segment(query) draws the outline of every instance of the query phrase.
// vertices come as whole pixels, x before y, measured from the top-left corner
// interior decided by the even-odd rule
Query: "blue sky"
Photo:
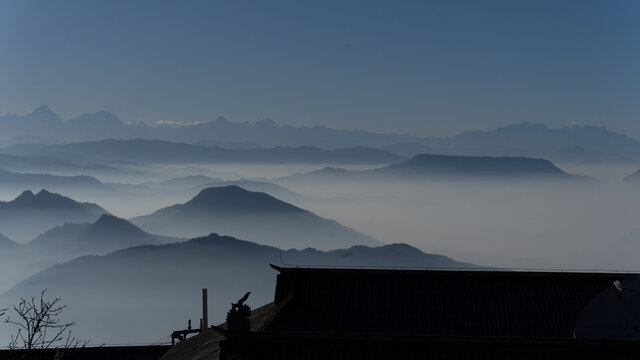
[[[526,121],[564,127],[573,123],[596,124],[640,138],[640,2],[631,0],[601,1],[408,1],[165,1],[3,0],[0,4],[0,113],[23,113],[45,103],[64,118],[100,110],[112,111],[124,121],[198,121],[214,119],[221,114],[233,122],[269,117],[281,124],[312,125],[412,133],[418,135],[448,135],[471,129],[486,129]]]

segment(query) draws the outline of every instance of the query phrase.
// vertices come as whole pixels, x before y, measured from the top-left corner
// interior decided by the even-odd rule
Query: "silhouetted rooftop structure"
[[[218,329],[218,340],[200,353],[210,353],[219,343],[219,359],[323,359],[454,358],[505,359],[578,358],[591,359],[640,358],[640,341],[614,338],[575,339],[574,332],[578,318],[595,297],[614,286],[614,281],[631,278],[636,274],[559,272],[396,270],[354,269],[284,268],[273,266],[279,272],[273,306],[269,307],[271,316],[261,318],[258,325],[252,321],[250,332],[232,333]],[[206,357],[180,357],[176,347],[162,359],[198,359]],[[201,342],[216,331],[190,339]],[[190,347],[188,340],[180,346]]]

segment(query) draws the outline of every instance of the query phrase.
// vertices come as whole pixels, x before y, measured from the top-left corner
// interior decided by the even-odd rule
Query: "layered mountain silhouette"
[[[365,173],[404,177],[409,176],[421,177],[426,176],[475,176],[498,177],[572,177],[547,160],[522,157],[489,157],[455,156],[423,154],[418,155],[407,161],[379,169],[369,171]]]
[[[86,175],[72,176],[60,176],[48,174],[26,173],[16,173],[0,169],[0,185],[6,189],[27,188],[44,188],[55,189],[59,191],[71,188],[76,189],[97,190],[101,191],[108,190],[109,187],[95,178]]]
[[[178,178],[174,178],[163,182],[149,182],[141,184],[152,189],[183,190],[199,192],[204,189],[212,187],[221,187],[235,185],[250,191],[263,192],[279,199],[286,201],[293,201],[308,200],[309,198],[282,186],[270,182],[257,180],[222,180],[200,175],[195,175]]]
[[[124,160],[142,163],[159,164],[190,163],[265,163],[269,164],[292,163],[376,164],[394,163],[406,158],[375,148],[355,147],[331,150],[305,146],[297,147],[277,147],[266,149],[229,149],[156,140],[145,140],[141,139],[127,140],[108,139],[95,141],[53,145],[31,144],[16,144],[4,149],[5,153],[20,155],[38,155],[47,154],[66,159],[84,159],[89,158],[99,161],[113,161]]]
[[[51,228],[69,222],[93,222],[103,214],[109,213],[96,204],[88,203],[81,203],[64,196],[44,190],[35,194],[28,189],[12,201],[0,202],[0,232],[18,241],[23,242],[29,240]]]
[[[380,244],[377,240],[342,225],[335,221],[322,218],[312,213],[280,200],[264,193],[248,191],[238,186],[214,187],[205,189],[188,202],[161,209],[150,215],[137,217],[130,221],[149,232],[173,236],[190,237],[215,232],[226,234],[265,244],[293,248],[313,247],[323,249],[329,249],[360,244],[367,245]]]
[[[394,143],[421,140],[411,135],[383,134],[357,130],[336,130],[320,126],[312,127],[303,127],[281,126],[269,119],[262,119],[255,122],[232,123],[220,116],[214,121],[186,126],[172,126],[168,125],[152,126],[142,123],[127,125],[123,123],[112,114],[104,111],[82,115],[65,122],[45,104],[27,115],[10,114],[0,117],[0,143],[19,137],[27,137],[39,143],[46,143],[97,140],[106,138],[129,139],[141,138],[181,142],[194,144],[199,143],[252,144],[264,147],[291,146],[311,146],[331,149],[358,146],[376,147],[390,145]]]
[[[247,180],[243,179],[237,180],[223,180],[202,175],[193,175],[189,176],[174,178],[161,182],[148,182],[141,184],[150,188],[159,189],[171,189],[175,190],[184,189],[197,189],[202,190],[209,187],[220,187],[234,185],[239,186],[247,190],[254,191],[264,192],[276,197],[283,194],[289,197],[305,197],[285,187],[265,181],[257,180]]]
[[[112,164],[107,164],[95,162],[75,161],[64,160],[49,156],[48,154],[36,156],[15,155],[7,154],[0,154],[0,169],[5,171],[5,185],[24,184],[25,175],[29,175],[29,180],[34,184],[38,184],[42,183],[51,178],[43,178],[42,175],[54,176],[63,176],[67,178],[56,178],[56,182],[64,186],[78,186],[88,188],[105,188],[106,186],[92,176],[110,177],[108,178],[119,179],[124,177],[141,174],[141,172],[131,168],[123,167]],[[91,178],[86,177],[78,178],[73,176],[84,175],[91,176]],[[7,173],[13,177],[13,179],[7,178]]]
[[[84,114],[69,120],[64,123],[65,133],[66,139],[80,139],[87,140],[87,134],[95,139],[114,138],[126,138],[131,136],[130,128],[123,123],[112,113],[105,111],[100,111],[89,114]]]
[[[529,180],[552,179],[587,179],[587,178],[566,173],[547,160],[522,157],[488,157],[421,154],[401,163],[370,170],[349,170],[330,167],[303,174],[297,174],[279,179],[280,182],[318,181],[322,182],[343,180],[364,181],[384,181],[389,180],[412,181],[421,181],[427,179],[458,179],[462,180],[471,179],[518,179]]]
[[[537,157],[551,159],[555,161],[576,161],[580,162],[609,161],[631,161],[640,159],[640,142],[623,134],[616,133],[606,128],[589,125],[574,125],[570,127],[550,128],[544,125],[524,122],[487,131],[468,131],[451,137],[437,138],[433,137],[424,139],[418,143],[414,143],[412,151],[407,144],[403,146],[394,145],[386,149],[407,156],[419,154],[419,146],[426,145],[432,150],[428,153],[436,153],[454,155],[516,156]]]
[[[0,271],[3,275],[0,279],[0,292],[18,281],[43,270],[57,263],[69,261],[80,256],[105,254],[118,250],[142,245],[174,243],[185,239],[160,236],[147,233],[127,221],[108,214],[102,214],[94,223],[66,223],[48,230],[31,241],[24,244],[18,244],[0,237]]]
[[[309,197],[293,191],[285,187],[267,181],[247,180],[240,180],[224,181],[218,180],[204,185],[208,187],[221,187],[234,185],[250,191],[258,192],[262,192],[279,199],[290,202],[293,201],[302,201],[309,200]]]
[[[444,256],[424,253],[407,245],[397,244],[371,248],[360,246],[328,252],[313,250],[284,250],[214,234],[184,242],[159,246],[144,246],[126,249],[103,256],[87,256],[48,269],[20,283],[0,298],[0,303],[12,303],[9,299],[26,294],[37,293],[46,286],[52,295],[64,296],[69,318],[80,319],[74,331],[88,338],[113,343],[122,342],[133,336],[141,341],[153,341],[164,336],[171,330],[186,325],[186,320],[200,318],[200,288],[209,288],[209,311],[211,322],[220,323],[229,309],[231,301],[235,301],[248,291],[252,292],[248,302],[254,308],[272,301],[277,272],[270,268],[269,264],[285,266],[282,262],[298,265],[317,264],[332,266],[378,266],[468,268],[474,265],[457,262]]]
[[[91,114],[85,114],[67,121],[63,120],[47,106],[44,105],[25,115],[10,114],[0,117],[0,142],[11,142],[15,143],[15,139],[23,137],[29,142],[44,143],[54,143],[62,141],[94,140],[115,137],[130,136],[131,130],[112,114],[103,111]]]
[[[501,127],[488,131],[469,131],[450,137],[420,137],[404,134],[386,134],[357,130],[338,130],[320,126],[305,127],[282,126],[267,118],[254,122],[232,123],[221,117],[213,121],[185,126],[168,125],[152,126],[142,123],[127,125],[123,123],[112,114],[105,111],[82,115],[65,122],[47,106],[42,106],[27,115],[10,114],[0,117],[0,144],[16,143],[16,139],[24,138],[24,142],[47,144],[62,142],[76,142],[108,139],[149,139],[196,144],[225,144],[224,148],[287,147],[309,146],[325,149],[350,148],[359,146],[383,148],[400,155],[410,157],[424,152],[453,155],[517,156],[549,158],[555,161],[627,161],[640,159],[640,142],[627,136],[599,127],[588,125],[575,125],[570,127],[550,128],[541,124],[523,123]]]
[[[142,184],[149,187],[158,188],[183,189],[200,186],[217,181],[218,179],[203,175],[192,175],[188,176],[180,177],[170,179],[162,182],[147,182]]]
[[[179,241],[180,239],[149,234],[126,220],[108,214],[104,214],[93,223],[68,223],[50,230],[39,236],[25,245],[26,249],[42,251],[59,254],[58,258],[71,259],[80,255],[95,254],[103,254],[125,248],[150,244],[162,244]]]

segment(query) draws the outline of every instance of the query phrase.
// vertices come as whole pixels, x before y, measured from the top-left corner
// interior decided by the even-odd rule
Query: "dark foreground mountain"
[[[280,251],[276,248],[213,234],[185,242],[159,246],[146,246],[131,248],[106,255],[82,257],[65,264],[54,266],[22,282],[0,298],[0,303],[11,304],[14,297],[39,293],[42,288],[48,288],[51,295],[60,296],[68,306],[67,316],[78,324],[74,331],[97,343],[118,343],[151,342],[170,334],[172,330],[186,327],[186,321],[191,318],[196,325],[201,314],[200,289],[208,287],[210,323],[221,323],[232,301],[236,301],[248,291],[252,292],[248,302],[253,308],[272,301],[276,274],[268,265],[285,263],[303,265],[351,266],[392,266],[461,268],[473,266],[442,256],[424,253],[407,245],[397,244],[371,248],[358,246],[349,249],[324,252],[309,249]],[[10,331],[5,327],[0,327],[0,332]]]
[[[173,236],[187,237],[216,232],[227,234],[264,244],[289,248],[300,248],[313,247],[323,249],[329,249],[355,245],[376,245],[380,243],[371,237],[344,226],[335,221],[322,218],[312,213],[263,193],[249,191],[237,186],[209,187],[186,203],[163,208],[150,215],[137,217],[130,221],[149,232]]]
[[[282,182],[351,180],[360,181],[384,181],[388,180],[415,181],[446,179],[467,180],[489,179],[524,180],[570,180],[587,179],[583,177],[569,174],[560,169],[547,160],[522,157],[499,157],[463,156],[421,154],[415,156],[411,159],[404,162],[372,170],[348,170],[340,168],[329,168],[302,174],[295,174],[278,180]]]
[[[36,194],[28,190],[10,202],[0,202],[0,232],[18,241],[23,242],[33,239],[34,237],[55,226],[70,222],[93,222],[103,214],[109,213],[96,204],[88,203],[81,203],[61,195],[42,190]]]

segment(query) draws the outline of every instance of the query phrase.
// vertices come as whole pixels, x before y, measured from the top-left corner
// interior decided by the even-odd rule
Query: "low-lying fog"
[[[561,169],[576,174],[593,176],[603,180],[598,182],[548,181],[525,182],[521,181],[462,181],[409,183],[314,183],[282,182],[286,187],[309,198],[287,201],[372,236],[386,243],[405,242],[427,251],[448,255],[458,260],[499,267],[613,270],[640,270],[640,264],[635,257],[640,247],[638,213],[640,194],[637,190],[640,185],[621,181],[623,177],[637,170],[637,164],[597,165],[560,164]],[[201,188],[195,187],[178,191],[147,192],[143,187],[132,187],[122,191],[122,196],[81,193],[64,194],[78,200],[98,203],[113,214],[125,218],[148,214],[162,207],[187,201],[198,193]],[[228,180],[244,178],[261,179],[278,183],[278,177],[319,169],[320,165],[242,165],[157,168],[155,181],[162,181],[172,177],[198,174]],[[3,199],[12,199],[17,193],[1,193]],[[359,166],[351,169],[366,169],[372,166]]]
[[[368,184],[338,183],[305,185],[287,182],[286,187],[311,198],[295,203],[322,216],[338,220],[345,225],[372,236],[386,243],[406,242],[427,251],[446,254],[458,260],[499,267],[609,270],[640,270],[640,262],[637,258],[640,248],[640,224],[638,217],[640,206],[640,184],[622,182],[622,178],[638,170],[638,164],[559,164],[561,168],[570,173],[595,177],[601,181],[588,182],[554,181],[461,181],[412,183],[382,183]],[[321,168],[312,166],[266,166],[254,167],[243,165],[210,168],[213,170],[235,173],[242,177],[257,177],[274,178]]]
[[[574,269],[610,269],[639,270],[640,266],[637,257],[640,241],[633,236],[638,234],[638,209],[640,197],[636,187],[628,184],[576,184],[552,182],[546,183],[507,183],[441,182],[425,184],[392,184],[333,186],[312,189],[294,188],[294,190],[317,196],[330,196],[342,201],[322,201],[306,204],[307,208],[322,216],[336,218],[346,225],[386,242],[406,242],[427,251],[445,254],[458,260],[499,267]]]

